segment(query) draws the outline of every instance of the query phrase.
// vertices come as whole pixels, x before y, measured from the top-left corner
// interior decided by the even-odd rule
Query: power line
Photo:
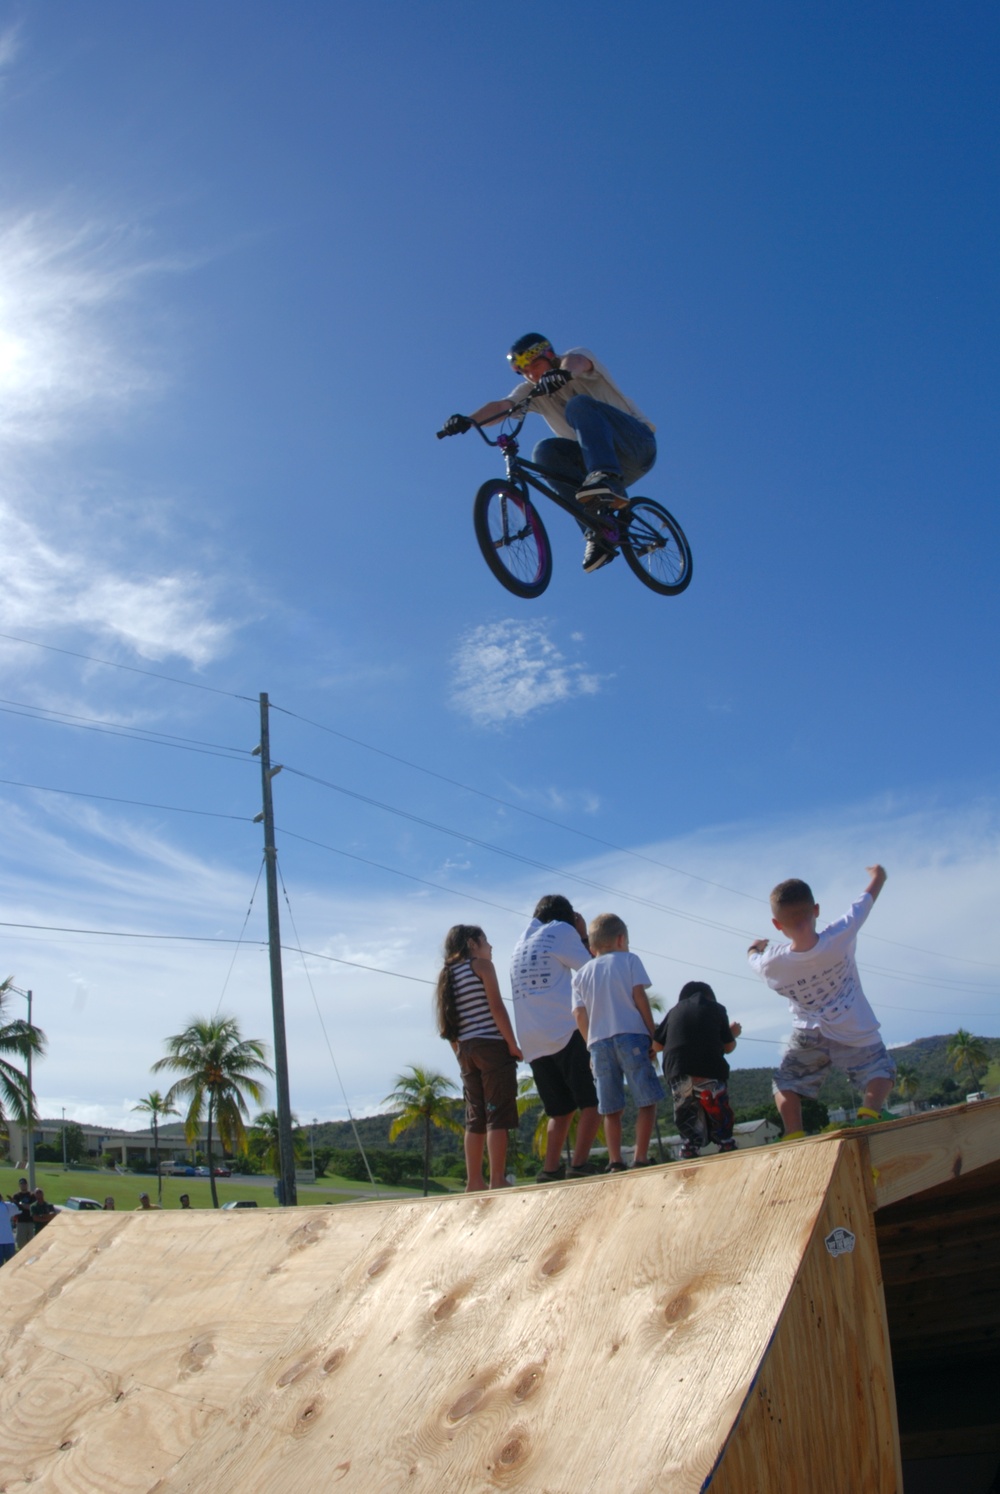
[[[197,690],[251,703],[256,706],[258,702],[256,698],[168,675],[115,661],[111,661],[14,635],[0,632],[0,639],[63,655],[94,664],[140,675]]]
[[[39,792],[78,797],[133,806],[205,817],[220,818],[247,823],[254,823],[252,817],[235,815],[130,799],[84,791],[78,791],[34,784],[0,777],[0,784],[14,786]]]
[[[765,905],[767,900],[621,845],[469,784],[295,712],[271,702],[271,708],[316,729],[453,787],[608,849],[756,903]],[[927,950],[868,932],[867,939],[944,960],[971,964],[989,969],[998,969],[996,962],[985,962],[966,957]]]
[[[154,733],[142,728],[126,728],[110,725],[90,724],[84,719],[60,719],[56,716],[38,714],[36,710],[21,710],[0,704],[0,713],[19,716],[49,724],[54,724],[97,733],[116,736],[150,745],[158,745],[201,754],[219,756],[231,760],[250,760],[252,756],[251,750],[232,747],[225,744],[199,744],[193,739],[173,738],[165,733]]]

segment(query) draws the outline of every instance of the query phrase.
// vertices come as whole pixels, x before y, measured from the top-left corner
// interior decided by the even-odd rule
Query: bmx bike
[[[564,497],[552,484],[558,480],[555,473],[520,456],[518,438],[534,394],[514,404],[500,424],[512,426],[492,440],[481,425],[472,424],[487,445],[498,448],[504,456],[507,478],[488,481],[479,488],[474,503],[474,526],[477,540],[485,561],[497,580],[510,592],[527,600],[540,596],[548,586],[552,572],[552,552],[546,529],[528,491],[532,487],[596,534],[608,546],[620,550],[629,567],[642,583],[660,595],[677,596],[689,586],[692,574],[692,552],[680,525],[664,507],[650,499],[636,496],[616,510],[606,508],[596,516],[575,499]],[[452,433],[438,430],[438,439]]]

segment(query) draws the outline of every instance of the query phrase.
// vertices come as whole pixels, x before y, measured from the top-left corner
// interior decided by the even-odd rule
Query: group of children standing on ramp
[[[468,1192],[485,1189],[484,1163],[488,1161],[489,1188],[504,1187],[508,1131],[517,1128],[517,1063],[528,1061],[547,1120],[546,1147],[539,1183],[592,1175],[599,1170],[589,1155],[603,1119],[610,1174],[627,1170],[621,1154],[626,1083],[637,1107],[633,1168],[655,1165],[648,1154],[658,1103],[666,1096],[653,1059],[661,1051],[684,1158],[695,1158],[709,1140],[726,1152],[735,1147],[726,1060],[741,1032],[705,981],[690,981],[660,1024],[656,1026],[646,993],[651,983],[639,957],[629,949],[627,925],[614,913],[599,914],[588,925],[563,895],[543,896],[513,951],[510,972],[515,1023],[507,1016],[487,936],[476,926],[456,925],[447,933],[436,995],[438,1030],[458,1055],[466,1106],[465,1147]],[[772,922],[785,941],[755,940],[748,952],[750,963],[772,990],[788,998],[794,1029],[772,1083],[787,1140],[802,1135],[802,1098],[816,1096],[830,1067],[843,1070],[863,1093],[859,1122],[878,1120],[895,1078],[895,1066],[879,1035],[879,1024],[861,988],[855,957],[857,935],[887,877],[882,866],[869,867],[870,884],[842,919],[819,928],[819,908],[808,885],[797,878],[782,882],[771,893]],[[568,1166],[561,1159],[574,1116],[578,1118]]]

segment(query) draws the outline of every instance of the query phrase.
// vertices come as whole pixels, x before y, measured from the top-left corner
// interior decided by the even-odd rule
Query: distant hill
[[[891,1051],[896,1062],[914,1067],[920,1085],[914,1098],[917,1103],[951,1104],[962,1100],[971,1088],[967,1073],[955,1073],[945,1050],[950,1034],[923,1038]],[[735,1111],[764,1109],[772,1103],[771,1067],[733,1069],[730,1080],[730,1096]],[[388,1132],[397,1111],[356,1120],[357,1131],[365,1148],[389,1148]],[[835,1073],[826,1080],[818,1098],[829,1108],[854,1108],[859,1102],[858,1092],[853,1093],[845,1077]],[[315,1127],[316,1146],[353,1150],[355,1143],[351,1122],[327,1122]],[[434,1155],[451,1159],[461,1153],[462,1143],[460,1136],[436,1130],[433,1134]],[[539,1113],[536,1109],[523,1117],[519,1131],[522,1148],[528,1151]],[[415,1127],[392,1144],[409,1151],[422,1146],[422,1134]],[[1000,1065],[1000,1038],[981,1038],[993,1065]],[[625,1128],[629,1132],[635,1116],[630,1104],[626,1107]],[[661,1122],[670,1120],[669,1100],[661,1109]]]

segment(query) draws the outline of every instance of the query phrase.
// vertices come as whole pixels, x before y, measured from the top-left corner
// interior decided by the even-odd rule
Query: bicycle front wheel
[[[551,578],[552,560],[548,537],[541,519],[526,494],[503,480],[484,483],[477,493],[474,505],[474,520],[476,537],[485,560],[494,575],[507,590],[523,598],[530,599],[539,596],[547,587]]]
[[[678,595],[690,584],[693,564],[690,547],[681,527],[665,508],[650,499],[637,498],[630,501],[628,512],[620,520],[622,530],[621,549],[627,563],[635,575],[646,585],[661,595]]]

